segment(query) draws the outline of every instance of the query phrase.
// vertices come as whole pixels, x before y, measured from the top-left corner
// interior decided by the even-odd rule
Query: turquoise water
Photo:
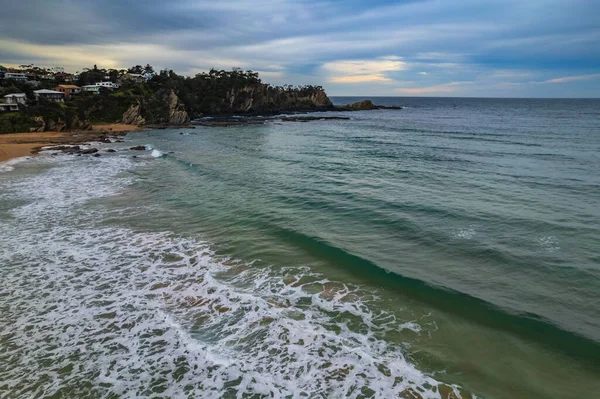
[[[352,119],[304,123],[278,122],[242,127],[160,130],[129,134],[126,143],[103,145],[119,151],[96,158],[46,154],[0,165],[0,313],[0,397],[447,397],[450,391],[465,398],[594,398],[600,387],[600,104],[596,100],[376,99],[376,104],[405,106],[404,110],[343,113]],[[127,147],[147,144],[147,152],[132,153]],[[359,99],[333,98],[343,105]]]

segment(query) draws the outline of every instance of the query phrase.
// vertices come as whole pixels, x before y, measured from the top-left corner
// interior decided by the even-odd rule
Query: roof
[[[26,97],[26,94],[24,93],[12,93],[4,96],[5,98],[10,97]]]
[[[78,89],[81,87],[74,85],[58,85],[57,87],[61,88],[72,89]]]
[[[92,85],[85,85],[81,87],[83,88],[99,88],[101,87],[96,84]]]
[[[35,90],[34,93],[39,94],[58,94],[63,95],[63,93],[58,91],[51,90],[45,89],[41,89],[39,90]]]

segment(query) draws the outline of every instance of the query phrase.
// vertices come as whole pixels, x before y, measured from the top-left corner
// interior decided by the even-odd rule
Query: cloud
[[[414,88],[399,88],[395,89],[395,92],[402,94],[418,95],[423,94],[442,94],[452,93],[456,91],[460,86],[467,85],[474,82],[450,82],[448,83],[426,87]]]
[[[600,80],[600,74],[587,74],[589,75],[569,76],[551,79],[546,81],[540,83],[564,83],[576,81],[580,81],[594,79],[599,78]]]
[[[396,87],[416,93],[447,93],[497,95],[541,96],[599,96],[600,82],[594,78],[600,64],[600,3],[582,0],[523,1],[519,0],[465,0],[457,3],[444,0],[412,0],[403,2],[354,0],[345,2],[310,0],[226,0],[218,1],[196,0],[102,0],[15,0],[4,3],[0,15],[0,64],[27,64],[33,62],[41,66],[61,65],[73,71],[96,64],[100,67],[121,67],[149,63],[158,68],[169,68],[185,75],[211,68],[228,69],[234,66],[265,72],[262,76],[280,84],[322,84],[330,94],[361,95],[394,95]],[[474,85],[454,86],[439,82],[459,82],[476,81]],[[399,82],[407,79],[418,80],[421,89]]]
[[[330,74],[328,81],[334,83],[353,83],[376,82],[382,82],[389,83],[394,81],[385,74],[395,71],[400,71],[406,69],[407,64],[399,59],[401,57],[393,56],[386,56],[373,60],[344,60],[324,63],[322,67],[326,72]]]

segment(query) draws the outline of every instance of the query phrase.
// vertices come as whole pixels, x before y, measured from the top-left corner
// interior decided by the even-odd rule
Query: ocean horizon
[[[101,157],[69,155],[51,150],[0,164],[0,397],[157,397],[482,398],[545,399],[594,398],[600,383],[600,99],[331,96],[335,106],[370,99],[381,105],[404,108],[334,113],[349,120],[318,120],[305,123],[273,120],[247,126],[176,128],[132,132],[120,143],[93,143]],[[132,146],[145,146],[145,151],[130,151]]]

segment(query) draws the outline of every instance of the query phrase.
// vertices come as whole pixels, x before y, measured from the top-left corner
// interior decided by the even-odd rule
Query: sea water
[[[46,153],[0,165],[0,397],[127,398],[137,397],[414,398],[595,398],[600,388],[600,105],[597,100],[545,100],[377,98],[374,103],[405,106],[401,109],[342,113],[351,119],[300,123],[271,121],[261,125],[220,128],[172,129],[131,133],[125,143],[99,144],[101,158]],[[146,145],[146,152],[128,151],[132,145]],[[333,98],[338,105],[363,99]]]

